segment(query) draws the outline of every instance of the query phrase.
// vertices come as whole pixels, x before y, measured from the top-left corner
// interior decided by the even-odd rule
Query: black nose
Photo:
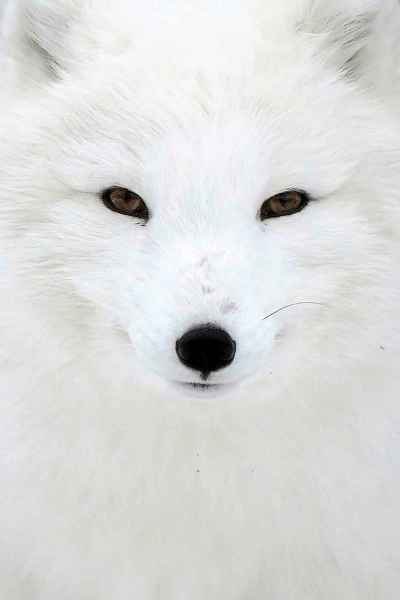
[[[203,378],[207,378],[211,372],[217,371],[228,366],[233,362],[236,351],[236,343],[226,331],[209,325],[204,325],[189,331],[178,340],[176,344],[176,352],[181,362],[186,366],[194,370],[201,372]]]

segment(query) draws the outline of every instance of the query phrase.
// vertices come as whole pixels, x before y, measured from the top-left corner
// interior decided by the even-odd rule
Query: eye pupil
[[[295,191],[287,191],[272,197],[265,201],[260,212],[260,220],[264,221],[266,219],[292,215],[293,214],[301,211],[309,203],[309,197],[305,192]]]
[[[148,208],[142,198],[137,194],[128,189],[119,187],[113,187],[106,190],[102,193],[102,200],[106,207],[115,212],[140,219],[147,222],[150,217]]]

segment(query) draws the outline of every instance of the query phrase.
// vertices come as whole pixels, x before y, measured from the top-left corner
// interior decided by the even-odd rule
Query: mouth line
[[[187,391],[187,392],[205,396],[208,395],[217,394],[220,392],[226,391],[232,387],[232,384],[213,384],[209,383],[187,382],[182,382],[176,381],[175,383],[179,388]]]
[[[189,387],[198,390],[216,389],[224,387],[224,385],[222,384],[196,383],[198,382],[178,382],[178,384],[183,386],[185,387]]]

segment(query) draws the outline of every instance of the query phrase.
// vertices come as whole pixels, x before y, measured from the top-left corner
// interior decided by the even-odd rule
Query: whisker
[[[311,305],[326,306],[328,305],[324,303],[314,302],[296,302],[298,303],[293,303],[276,310],[268,315],[264,318],[261,320],[265,320],[289,308],[301,305]]]

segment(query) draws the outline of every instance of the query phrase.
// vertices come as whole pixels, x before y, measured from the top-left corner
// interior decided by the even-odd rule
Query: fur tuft
[[[362,12],[360,8],[360,2],[341,7],[339,3],[321,2],[321,0],[312,0],[307,7],[298,24],[298,30],[306,35],[320,37],[320,51],[325,52],[328,59],[347,76],[355,76],[359,67],[359,56],[369,43],[379,11],[375,2],[363,3]]]

